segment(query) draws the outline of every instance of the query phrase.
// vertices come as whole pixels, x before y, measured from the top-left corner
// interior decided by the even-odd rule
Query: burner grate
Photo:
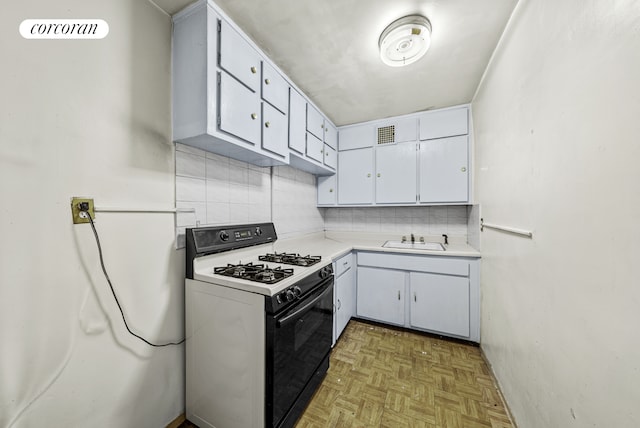
[[[218,267],[214,267],[214,274],[238,278],[266,284],[272,284],[280,281],[294,274],[294,269],[284,269],[279,267],[271,268],[267,265],[250,263],[244,264],[240,263],[236,265],[232,264],[227,264],[227,266]]]
[[[265,261],[275,263],[279,263],[300,266],[306,267],[311,266],[321,261],[321,256],[302,256],[296,253],[279,253],[269,253],[258,257],[260,261]]]

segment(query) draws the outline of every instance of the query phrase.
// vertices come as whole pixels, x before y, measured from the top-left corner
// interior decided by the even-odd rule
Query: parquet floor
[[[493,379],[477,347],[402,330],[398,330],[354,320],[349,323],[332,352],[329,371],[295,428],[389,427],[433,428],[472,427],[512,428],[511,424]]]

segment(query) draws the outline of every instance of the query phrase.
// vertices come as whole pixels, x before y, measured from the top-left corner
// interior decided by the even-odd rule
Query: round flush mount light
[[[408,65],[417,61],[426,53],[429,48],[431,39],[431,23],[426,17],[419,15],[411,15],[398,19],[385,28],[379,39],[379,48],[382,61],[386,64],[393,67],[398,67]]]

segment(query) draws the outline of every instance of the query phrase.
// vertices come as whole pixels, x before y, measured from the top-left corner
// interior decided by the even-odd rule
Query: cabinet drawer
[[[324,164],[329,167],[335,169],[336,169],[337,165],[337,152],[327,144],[324,144]]]
[[[353,263],[353,255],[354,254],[350,253],[336,260],[336,265],[335,274],[336,278],[341,276],[343,273],[351,268]]]
[[[409,254],[391,254],[364,252],[358,252],[358,266],[370,266],[375,267],[410,271],[436,273],[469,277],[469,261],[461,258],[450,258],[435,256],[425,256]]]
[[[324,126],[324,119],[320,112],[311,105],[307,103],[307,131],[310,132],[322,141],[324,138],[323,130]]]
[[[262,79],[261,83],[262,89],[262,98],[266,101],[285,114],[288,112],[288,106],[289,86],[285,80],[275,69],[265,62],[262,62]]]
[[[465,106],[465,108],[428,112],[421,116],[419,120],[420,124],[419,128],[420,140],[424,140],[469,134],[468,133],[468,110]]]
[[[307,131],[307,139],[306,152],[306,156],[321,163],[323,162],[324,145],[323,142],[311,133]]]
[[[220,66],[253,91],[257,93],[260,88],[260,68],[261,62],[259,54],[252,48],[248,42],[225,21],[221,21],[220,30]]]
[[[290,87],[289,108],[289,148],[301,154],[305,154],[306,142],[306,100],[294,89]]]

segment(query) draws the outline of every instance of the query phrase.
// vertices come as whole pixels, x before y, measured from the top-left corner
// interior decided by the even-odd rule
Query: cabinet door
[[[419,144],[419,202],[468,202],[468,136],[459,136],[428,141]]]
[[[301,154],[305,154],[306,144],[306,100],[294,89],[290,87],[289,96],[289,148]]]
[[[335,174],[330,176],[321,176],[317,178],[317,190],[318,194],[317,198],[317,205],[335,205],[337,201],[336,183],[337,181]]]
[[[324,143],[310,132],[307,132],[306,156],[321,163],[323,162],[324,152]]]
[[[237,32],[225,21],[221,21],[220,28],[220,67],[227,71],[256,93],[260,91],[260,65],[261,61],[260,56],[242,36]]]
[[[262,147],[266,150],[284,157],[287,155],[288,148],[287,139],[288,125],[287,116],[267,103],[262,103],[263,111],[262,120],[263,124],[262,137]]]
[[[325,121],[324,127],[325,133],[324,140],[325,144],[327,144],[335,150],[339,149],[338,148],[338,130],[327,121]]]
[[[338,198],[339,204],[369,204],[373,202],[373,148],[365,148],[361,149],[339,152],[338,157]]]
[[[469,337],[470,328],[469,319],[469,278],[434,274],[410,272],[411,326],[428,330],[464,337]]]
[[[353,291],[354,278],[353,269],[349,269],[338,278],[336,282],[336,338],[339,337],[353,315],[352,311],[354,294]]]
[[[219,100],[220,104],[219,113],[219,126],[220,130],[233,135],[255,145],[259,144],[261,136],[261,124],[260,115],[261,111],[260,102],[257,94],[252,92],[232,77],[225,72],[219,72]]]
[[[405,273],[400,271],[388,270],[366,267],[358,267],[357,274],[357,315],[363,317],[398,325],[404,325],[404,293]]]
[[[340,151],[360,148],[373,147],[375,139],[375,131],[373,125],[356,125],[340,129],[339,134],[339,149]]]
[[[286,115],[288,111],[289,89],[288,82],[271,66],[264,61],[262,64],[262,98]]]
[[[335,149],[331,148],[328,144],[324,144],[324,164],[329,167],[333,169],[336,169],[337,165],[337,153]]]
[[[419,121],[419,128],[420,140],[434,139],[468,134],[468,108],[463,108],[427,112],[420,116]]]
[[[415,203],[417,195],[417,177],[416,144],[407,143],[387,146],[381,146],[376,148],[376,203]]]
[[[322,141],[323,141],[324,137],[323,128],[324,130],[324,119],[320,112],[311,105],[307,103],[307,131],[311,132],[314,135]]]

